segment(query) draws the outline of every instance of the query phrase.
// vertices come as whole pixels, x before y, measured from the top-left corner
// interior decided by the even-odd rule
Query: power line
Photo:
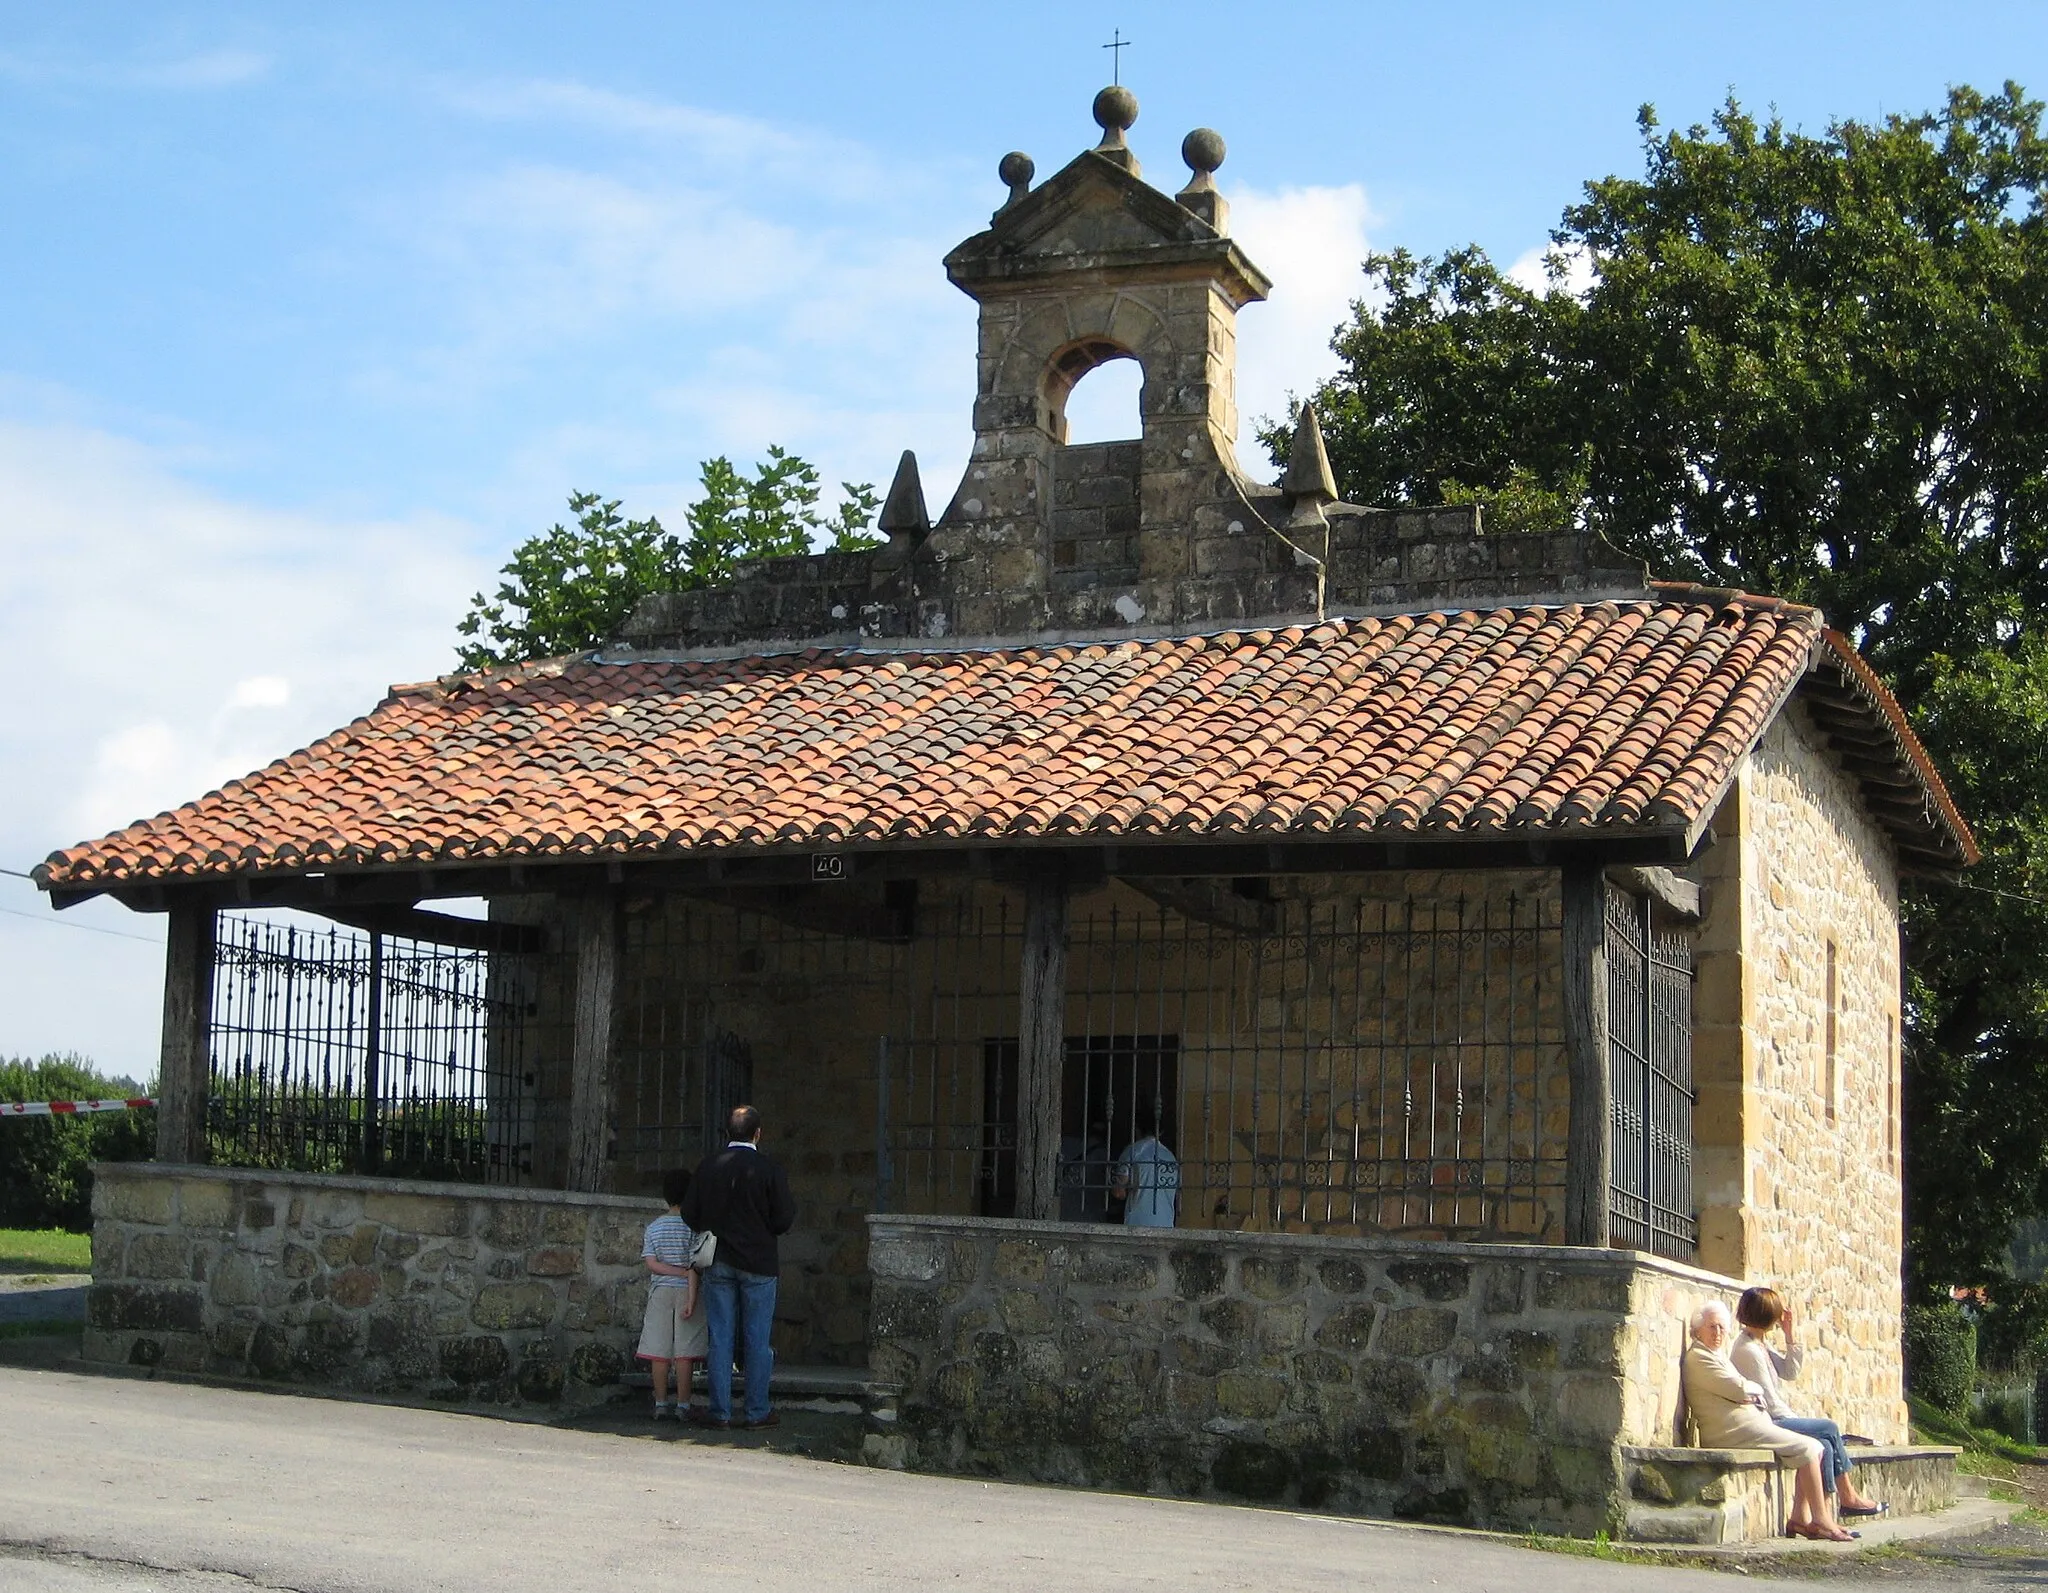
[[[2048,899],[2040,898],[2012,893],[1959,880],[1954,880],[1946,882],[1954,887],[2029,905],[2048,908]]]
[[[49,927],[60,927],[128,939],[156,946],[164,945],[163,941],[155,938],[51,916],[47,914],[9,908],[0,908],[0,913],[24,918]]]

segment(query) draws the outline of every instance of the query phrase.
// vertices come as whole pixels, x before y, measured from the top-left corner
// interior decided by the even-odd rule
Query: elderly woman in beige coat
[[[1717,1448],[1762,1448],[1774,1451],[1781,1465],[1796,1467],[1793,1504],[1786,1530],[1788,1535],[1824,1541],[1847,1541],[1857,1536],[1832,1521],[1822,1476],[1822,1445],[1815,1439],[1777,1426],[1763,1409],[1763,1390],[1737,1372],[1727,1355],[1733,1322],[1725,1305],[1711,1301],[1695,1314],[1682,1370],[1683,1392],[1702,1447]]]

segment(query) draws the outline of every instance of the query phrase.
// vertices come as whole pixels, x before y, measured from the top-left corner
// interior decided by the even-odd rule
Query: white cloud
[[[273,63],[268,55],[242,49],[222,48],[169,59],[117,61],[80,61],[0,52],[0,76],[22,83],[105,88],[134,88],[202,91],[236,86],[267,76]]]
[[[266,675],[250,677],[236,683],[229,697],[228,708],[233,709],[272,708],[285,706],[290,700],[290,681],[283,677]]]
[[[699,168],[773,178],[846,194],[901,180],[897,168],[885,167],[866,146],[788,122],[777,122],[707,110],[683,103],[648,99],[569,80],[460,81],[443,86],[444,104],[480,119],[542,121],[575,125],[667,150],[686,149]]]
[[[1533,292],[1546,292],[1554,285],[1549,270],[1552,255],[1557,256],[1563,263],[1561,286],[1573,296],[1583,298],[1593,287],[1596,275],[1591,254],[1583,245],[1574,244],[1560,249],[1550,243],[1524,251],[1508,268],[1505,274],[1512,280]]]
[[[411,406],[482,403],[565,355],[600,363],[606,378],[590,388],[575,418],[529,436],[501,489],[553,510],[566,484],[589,484],[672,518],[694,493],[697,460],[721,452],[747,463],[778,442],[814,461],[828,480],[886,481],[902,448],[918,451],[929,494],[943,504],[966,460],[974,350],[974,306],[946,281],[939,260],[986,212],[986,195],[946,190],[933,170],[908,162],[894,169],[844,141],[568,83],[534,82],[447,88],[447,101],[474,116],[568,120],[622,136],[632,150],[458,172],[388,200],[364,246],[419,262],[411,277],[442,309],[423,318],[426,336],[393,346],[356,381],[372,397]]]
[[[208,89],[234,86],[266,76],[272,66],[271,57],[257,52],[235,49],[219,49],[179,59],[130,67],[123,74],[124,80],[143,86],[190,89]]]
[[[340,521],[235,503],[191,485],[161,455],[129,440],[81,428],[0,423],[0,633],[8,636],[18,687],[0,697],[0,764],[9,775],[0,809],[0,867],[24,870],[49,852],[190,799],[368,711],[391,683],[453,666],[454,623],[491,562],[476,554],[474,528],[450,520]],[[157,963],[146,942],[162,938],[158,923],[101,902],[54,915],[24,881],[7,879],[0,917],[0,1054],[78,1049],[141,1077],[153,1068]]]
[[[1275,284],[1268,302],[1241,311],[1238,324],[1239,461],[1258,480],[1272,476],[1272,463],[1252,432],[1259,420],[1284,418],[1289,396],[1303,397],[1338,368],[1329,341],[1365,287],[1360,267],[1369,249],[1367,229],[1373,217],[1363,188],[1352,186],[1289,188],[1274,193],[1230,189],[1232,234]]]
[[[18,777],[0,823],[7,866],[193,796],[367,710],[389,682],[452,665],[453,623],[485,572],[472,529],[451,521],[343,523],[233,503],[186,483],[156,453],[131,441],[86,429],[0,424],[0,621],[19,661],[46,660],[33,689],[0,698],[0,758]]]

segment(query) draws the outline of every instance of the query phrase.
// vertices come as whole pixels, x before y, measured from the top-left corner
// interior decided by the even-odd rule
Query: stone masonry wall
[[[1372,940],[1317,939],[1305,954],[1183,919],[1121,882],[1107,882],[1077,898],[1069,970],[1069,1034],[1169,1033],[1180,1042],[1179,1144],[1186,1180],[1182,1226],[1357,1234],[1396,1229],[1412,1237],[1556,1240],[1561,1235],[1562,1157],[1569,1107],[1556,955],[1559,903],[1554,872],[1408,872],[1278,883],[1276,895],[1313,899],[1318,923],[1375,927],[1409,908],[1438,926],[1516,901],[1523,943],[1485,979],[1450,951],[1423,947],[1406,962]],[[703,1035],[730,1034],[748,1048],[767,1150],[787,1168],[798,1207],[797,1228],[783,1240],[775,1345],[793,1362],[857,1364],[867,1349],[866,1215],[875,1207],[878,1042],[890,1038],[897,1210],[976,1213],[987,1041],[1015,1036],[1021,892],[988,882],[926,883],[915,944],[823,934],[784,920],[683,897],[639,904],[637,917],[666,916],[666,928],[628,934],[626,1044],[615,1083],[615,1190],[646,1195],[658,1186],[663,1157],[693,1166],[700,1148],[676,1149],[661,1126],[698,1099]],[[570,1090],[565,985],[551,985],[537,1021],[538,1177],[560,1176],[559,1134]],[[1464,1102],[1467,1142],[1489,1145],[1489,1180],[1434,1187],[1383,1174],[1380,1161],[1430,1125],[1449,1143],[1452,1102]],[[1429,1036],[1428,981],[1450,994],[1436,1027],[1469,1043],[1376,1050],[1377,1041],[1410,1018]],[[828,902],[859,903],[859,886],[826,888]],[[642,1050],[637,1036],[676,1036],[668,1050]],[[1498,1187],[1513,1162],[1523,1180],[1510,1194]]]
[[[1702,1263],[1747,1282],[1771,1284],[1794,1304],[1809,1357],[1793,1402],[1884,1443],[1907,1437],[1900,1354],[1902,1211],[1897,1111],[1900,992],[1897,871],[1893,850],[1795,702],[1753,751],[1715,826],[1720,839],[1705,874],[1714,904],[1701,938],[1696,1067],[1700,1096]],[[1829,944],[1834,945],[1833,1061],[1830,1065]]]
[[[1354,1513],[1586,1533],[1616,1526],[1624,1506],[1620,1445],[1671,1443],[1683,1321],[1706,1298],[1732,1299],[1728,1279],[1632,1253],[1504,1244],[1464,1245],[937,1218],[877,1217],[870,1220],[875,1295],[871,1361],[876,1379],[901,1385],[902,1463],[926,1469],[1189,1496],[1213,1495]]]
[[[404,1181],[145,1164],[101,1164],[95,1168],[93,1262],[82,1354],[90,1361],[279,1380],[351,1391],[489,1403],[574,1404],[601,1401],[628,1365],[638,1338],[647,1281],[639,1250],[644,1225],[662,1209],[657,1201]]]

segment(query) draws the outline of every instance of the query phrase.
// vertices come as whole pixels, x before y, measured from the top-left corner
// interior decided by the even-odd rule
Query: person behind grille
[[[1777,1427],[1762,1408],[1762,1389],[1736,1372],[1726,1353],[1732,1325],[1727,1308],[1716,1300],[1700,1308],[1691,1321],[1691,1340],[1682,1363],[1682,1389],[1703,1448],[1760,1448],[1772,1450],[1782,1466],[1795,1467],[1794,1500],[1785,1535],[1825,1541],[1847,1541],[1856,1536],[1833,1523],[1821,1477],[1821,1444],[1815,1439]]]
[[[1757,1384],[1763,1392],[1763,1409],[1779,1427],[1814,1438],[1823,1445],[1823,1486],[1835,1496],[1841,1517],[1868,1517],[1883,1514],[1886,1507],[1861,1494],[1848,1475],[1853,1464],[1838,1424],[1828,1418],[1795,1416],[1785,1396],[1781,1383],[1795,1380],[1804,1363],[1804,1351],[1797,1341],[1794,1311],[1776,1291],[1766,1287],[1748,1288],[1738,1301],[1734,1317],[1740,1328],[1729,1351],[1730,1362],[1740,1374]],[[1785,1347],[1782,1353],[1770,1347],[1766,1335],[1782,1326]]]
[[[1156,1106],[1141,1102],[1134,1111],[1138,1138],[1123,1152],[1112,1176],[1110,1194],[1125,1201],[1124,1223],[1131,1226],[1176,1227],[1181,1174],[1177,1157],[1157,1138],[1158,1116]]]

